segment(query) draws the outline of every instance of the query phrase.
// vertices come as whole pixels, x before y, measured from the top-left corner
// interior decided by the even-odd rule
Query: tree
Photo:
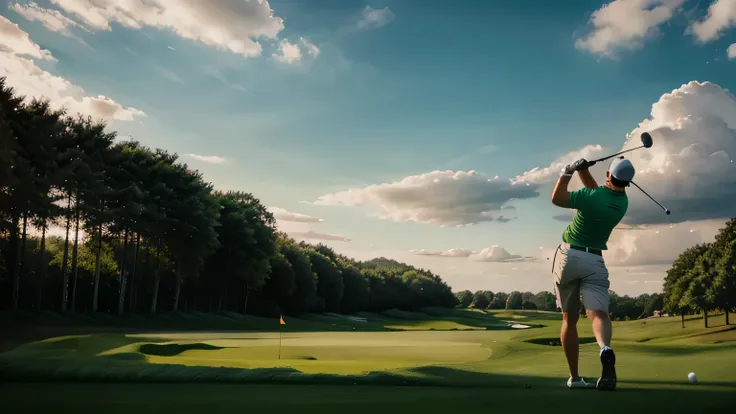
[[[463,308],[469,308],[473,301],[474,295],[471,291],[467,290],[456,292],[456,296],[459,303],[458,302],[458,307]]]
[[[663,308],[664,298],[662,294],[653,294],[647,300],[643,311],[640,317],[646,318],[653,315],[655,311],[661,311]]]
[[[708,312],[716,308],[715,298],[713,294],[713,287],[717,273],[716,263],[718,253],[713,247],[713,243],[706,244],[705,250],[702,255],[698,257],[693,268],[687,272],[687,276],[690,282],[683,298],[692,310],[699,311],[703,314],[704,323],[704,327],[708,329]]]
[[[170,220],[164,235],[175,261],[175,280],[174,297],[172,303],[172,310],[178,311],[181,289],[185,276],[195,278],[208,255],[218,247],[216,227],[218,218],[219,208],[216,198],[211,195],[212,185],[203,181],[201,173],[188,170],[186,165],[174,164],[176,173],[170,183],[173,197],[167,211]]]
[[[537,309],[541,310],[550,311],[556,311],[557,309],[556,298],[554,294],[547,291],[543,291],[536,294],[533,299]]]
[[[317,291],[320,297],[324,299],[325,303],[325,310],[332,312],[340,312],[340,308],[342,299],[344,286],[341,272],[335,264],[326,256],[315,249],[308,249],[307,254],[313,269],[317,276],[318,282],[317,287]]]
[[[493,292],[489,291],[479,291],[474,292],[473,297],[472,306],[477,309],[484,310],[488,308],[492,302],[494,297]]]
[[[504,309],[506,308],[506,304],[509,296],[507,293],[503,292],[499,292],[494,295],[494,297],[491,306],[492,309]]]
[[[522,309],[523,301],[521,293],[517,291],[513,291],[508,297],[506,302],[505,309]]]
[[[368,279],[364,277],[360,270],[355,266],[350,264],[343,267],[341,270],[343,281],[343,295],[341,303],[341,310],[345,313],[355,313],[367,308],[370,301],[370,283]]]
[[[699,244],[687,249],[675,259],[664,280],[663,306],[666,311],[674,315],[680,315],[683,329],[685,327],[684,318],[687,313],[692,307],[685,295],[689,288],[692,281],[692,270],[700,258],[708,249],[707,245],[703,244]]]
[[[522,292],[522,309],[526,309],[535,310],[537,309],[537,306],[535,302],[534,303],[535,295],[531,292]]]
[[[736,311],[736,218],[733,218],[726,223],[725,227],[721,228],[716,236],[713,247],[716,252],[715,263],[716,273],[711,290],[707,293],[716,306],[724,311],[725,315],[726,324],[730,324],[729,317],[729,312]]]

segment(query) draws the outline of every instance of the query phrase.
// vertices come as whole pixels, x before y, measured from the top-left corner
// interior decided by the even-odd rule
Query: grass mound
[[[226,348],[203,343],[193,343],[191,344],[144,344],[139,347],[139,352],[145,355],[166,356],[175,356],[190,350],[220,350]]]

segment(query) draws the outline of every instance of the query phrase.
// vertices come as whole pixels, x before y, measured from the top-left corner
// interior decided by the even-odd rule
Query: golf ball
[[[697,378],[695,374],[695,373],[692,372],[688,374],[688,381],[691,383],[697,383]]]

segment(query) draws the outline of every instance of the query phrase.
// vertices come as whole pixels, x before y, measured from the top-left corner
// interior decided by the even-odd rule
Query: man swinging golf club
[[[579,347],[579,339],[576,325],[579,319],[582,301],[592,325],[597,342],[601,349],[602,373],[595,386],[600,390],[614,390],[616,386],[615,355],[611,347],[612,324],[609,315],[609,274],[601,252],[607,249],[607,242],[612,231],[624,217],[628,207],[628,199],[625,189],[634,178],[635,171],[631,162],[622,157],[613,159],[606,173],[606,184],[599,187],[587,168],[592,164],[583,158],[565,168],[556,185],[552,197],[553,205],[577,210],[575,217],[562,235],[563,243],[558,246],[553,262],[553,274],[558,307],[562,309],[563,319],[560,337],[571,375],[566,385],[571,388],[587,388],[588,384],[578,373]],[[585,188],[576,191],[568,192],[568,184],[576,170]]]

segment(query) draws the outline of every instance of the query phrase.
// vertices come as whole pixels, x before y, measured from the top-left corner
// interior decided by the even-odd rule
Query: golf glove
[[[587,170],[591,163],[583,158],[582,158],[565,167],[564,171],[564,175],[571,175],[576,171],[580,171]]]

